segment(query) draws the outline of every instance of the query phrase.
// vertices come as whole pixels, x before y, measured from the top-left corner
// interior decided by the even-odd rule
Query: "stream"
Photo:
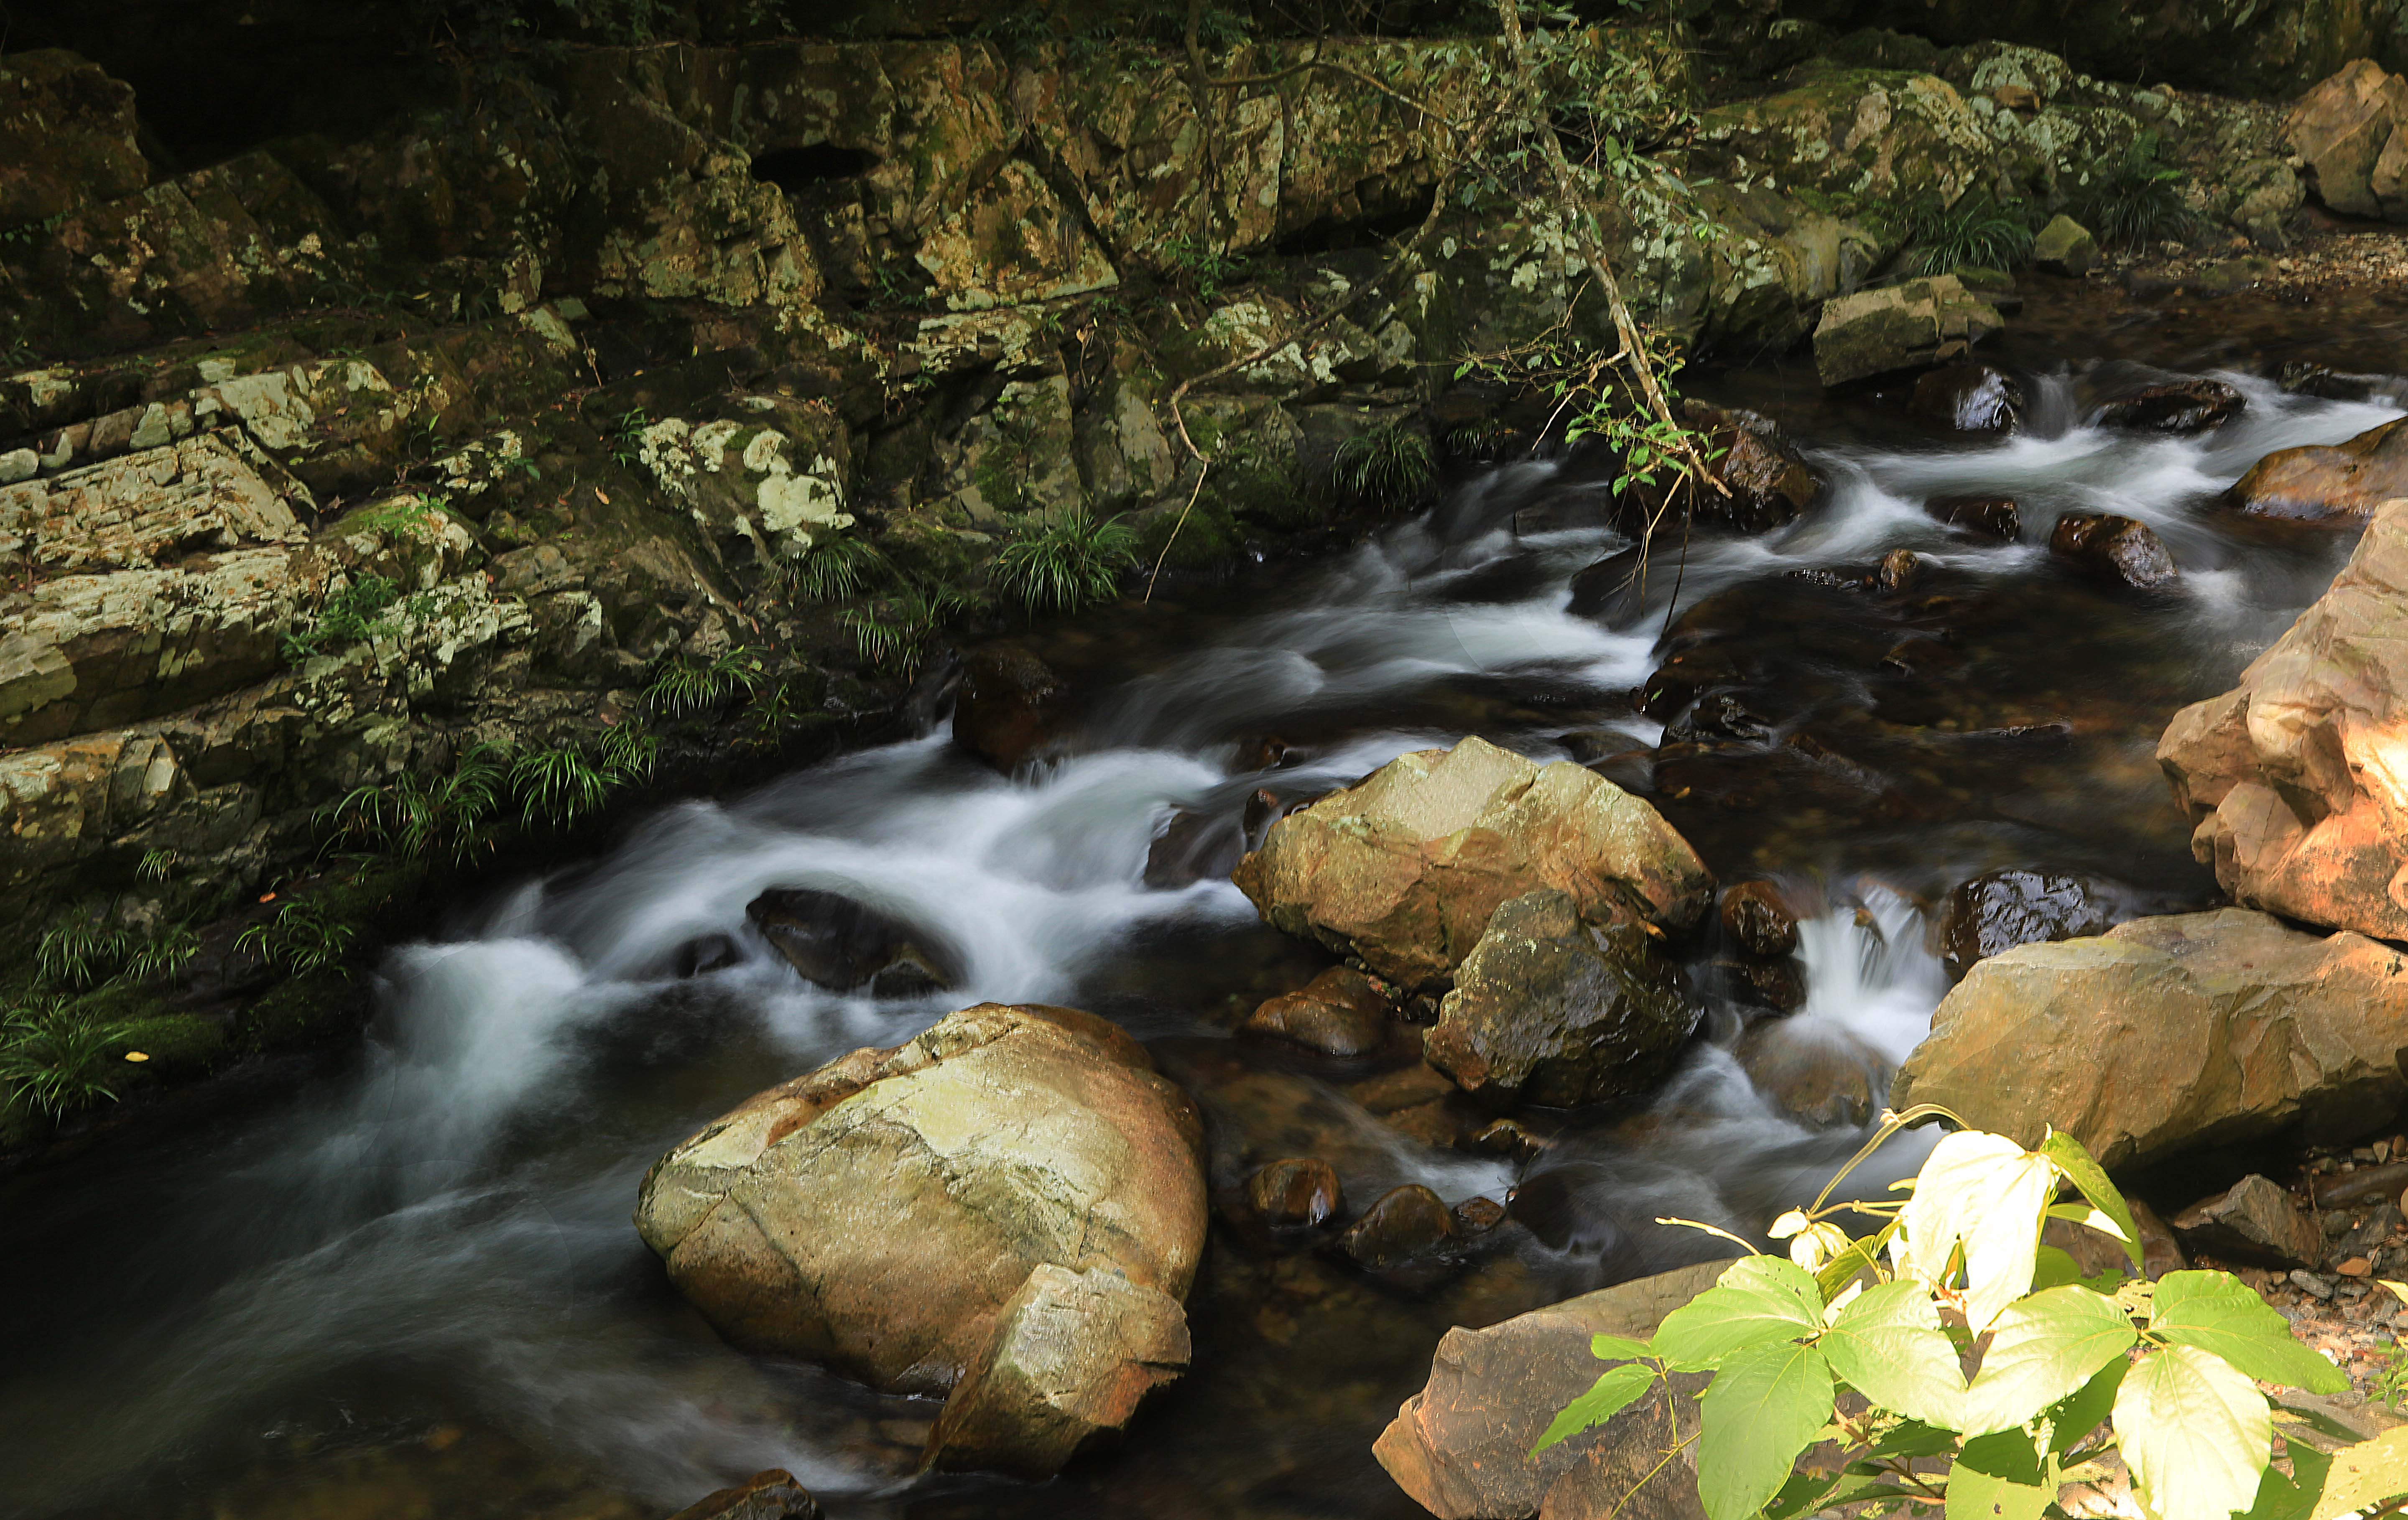
[[[1031,632],[1030,642],[1081,694],[1061,757],[1006,779],[951,746],[945,729],[827,762],[729,801],[684,801],[641,821],[609,855],[461,904],[443,938],[390,957],[372,1040],[343,1073],[143,1151],[103,1151],[0,1185],[0,1515],[250,1520],[657,1516],[763,1467],[788,1468],[838,1517],[1398,1517],[1420,1513],[1371,1462],[1370,1439],[1425,1376],[1439,1335],[1717,1252],[1709,1236],[1653,1222],[1670,1214],[1750,1232],[1828,1178],[1861,1136],[1784,1118],[1728,1049],[1752,1019],[1701,959],[1690,971],[1710,1013],[1683,1068],[1652,1102],[1549,1119],[1557,1140],[1536,1161],[1425,1145],[1380,1121],[1369,1097],[1398,1061],[1327,1059],[1229,1034],[1257,1000],[1303,983],[1327,957],[1268,930],[1226,879],[1148,887],[1148,852],[1176,810],[1233,825],[1258,787],[1296,799],[1351,782],[1398,754],[1476,733],[1542,761],[1574,754],[1652,798],[1725,881],[1767,874],[1822,909],[1801,926],[1808,1000],[1788,1033],[1848,1060],[1902,1060],[1949,985],[1928,921],[1956,882],[2006,865],[2086,872],[2111,882],[2129,911],[2180,911],[2213,898],[2150,752],[2174,708],[2223,689],[2339,568],[2347,536],[2251,529],[2212,499],[2268,451],[2349,438],[2402,409],[2290,395],[2256,372],[2213,371],[2248,395],[2240,419],[2196,439],[2109,432],[2087,420],[2128,361],[2079,370],[2025,354],[2026,427],[2008,439],[1933,439],[1876,399],[1786,405],[1773,379],[1727,377],[1727,398],[1780,413],[1832,489],[1807,518],[1760,538],[1693,542],[1683,566],[1595,619],[1567,610],[1570,578],[1625,542],[1601,523],[1606,482],[1560,462],[1511,463],[1457,482],[1437,507],[1342,554]],[[1196,1368],[1144,1410],[1124,1442],[1046,1485],[910,1475],[935,1407],[726,1349],[677,1297],[628,1222],[639,1178],[660,1153],[741,1097],[858,1046],[897,1043],[950,1010],[987,998],[1085,1006],[1145,1038],[1211,1115],[1215,1187],[1296,1143],[1333,1162],[1354,1208],[1402,1182],[1512,1202],[1514,1224],[1441,1281],[1378,1282],[1322,1255],[1255,1253],[1217,1224],[1191,1304]],[[953,950],[964,984],[916,1002],[827,994],[801,982],[745,921],[745,905],[770,886],[836,889],[924,926]],[[2184,568],[2178,586],[2144,595],[2079,580],[2046,552],[2049,522],[2077,509],[2150,523]],[[1634,712],[1629,695],[1674,651],[1727,676],[1721,726]],[[2021,543],[1976,541],[1927,517],[1925,498],[1978,490],[2019,498]],[[1886,598],[1790,573],[1865,569],[1901,545],[1928,557],[1912,593]],[[1910,1136],[1857,1180],[1876,1188],[1919,1159]],[[729,963],[681,977],[681,952],[721,936]],[[1277,769],[1236,768],[1268,736],[1289,747]]]

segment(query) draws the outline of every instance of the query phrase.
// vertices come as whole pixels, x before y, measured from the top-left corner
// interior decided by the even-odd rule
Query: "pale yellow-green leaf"
[[[2408,1427],[2401,1427],[2335,1453],[2322,1493],[2313,1512],[2312,1520],[2330,1520],[2408,1493]]]
[[[2113,1422],[2119,1448],[2131,1471],[2135,1498],[2157,1520],[2219,1520],[2252,1504],[2268,1460],[2272,1427],[2268,1403],[2250,1380],[2217,1356],[2194,1347],[2177,1345],[2144,1356],[2125,1377],[2114,1405]]]
[[[2030,1289],[2043,1217],[2061,1178],[2055,1162],[2003,1137],[1978,1131],[1962,1131],[1942,1139],[1924,1164],[1902,1214],[1904,1249],[1896,1255],[1899,1269],[1934,1286],[1946,1285],[1950,1260],[1960,1241],[1964,1249],[1965,1309],[1969,1324],[1976,1335],[1987,1329],[2000,1312]]]
[[[2408,1304],[2408,1284],[2393,1280],[2375,1280],[2403,1302]]]

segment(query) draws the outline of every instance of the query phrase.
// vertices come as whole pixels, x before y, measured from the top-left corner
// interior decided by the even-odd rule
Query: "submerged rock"
[[[1257,1219],[1274,1227],[1306,1227],[1321,1226],[1344,1209],[1343,1191],[1337,1171],[1326,1161],[1310,1157],[1290,1157],[1273,1161],[1257,1169],[1247,1181],[1244,1198]]]
[[[2036,1146],[2051,1124],[2076,1136],[2108,1167],[2144,1165],[2195,1147],[2273,1133],[2297,1123],[2310,1140],[2346,1138],[2387,1120],[2408,1092],[2396,1055],[2408,1045],[2408,957],[2355,933],[2318,939],[2256,911],[2228,911],[2132,920],[2098,938],[2022,946],[1977,963],[1935,1012],[1931,1033],[1899,1072],[1890,1104],[1941,1103],[1971,1124]]]
[[[2378,513],[2330,588],[2243,673],[2237,689],[2182,710],[2169,724],[2156,751],[2178,801],[2194,821],[2193,851],[2235,901],[2310,923],[2395,939],[2408,939],[2408,910],[2400,883],[2408,878],[2408,799],[2398,782],[2398,729],[2408,717],[2408,503],[2391,503]]]
[[[1732,1054],[1752,1084],[1778,1111],[1815,1129],[1865,1126],[1880,1108],[1893,1071],[1887,1059],[1842,1024],[1817,1016],[1760,1020],[1743,1034]]]
[[[1498,907],[1509,898],[1550,886],[1566,894],[1587,922],[1641,921],[1677,928],[1696,922],[1711,901],[1712,880],[1696,854],[1649,805],[1570,761],[1541,767],[1474,737],[1447,751],[1418,751],[1278,822],[1232,878],[1273,925],[1359,957],[1378,974],[1414,991],[1437,991],[1479,941]]]
[[[1948,362],[1964,356],[1975,344],[2003,324],[1995,308],[1971,294],[1954,275],[1945,275],[1842,296],[1826,303],[1813,339],[1820,382],[1828,387],[1877,375]]]
[[[2242,511],[2254,516],[2353,526],[2372,516],[2384,502],[2408,495],[2408,419],[2401,419],[2367,431],[2338,445],[2301,447],[2278,451],[2258,461],[2229,491],[2228,500]]]
[[[1010,772],[1044,749],[1055,736],[1068,712],[1070,687],[1033,653],[1015,644],[996,644],[978,651],[967,660],[953,718],[953,742],[1002,770]]]
[[[1909,406],[1910,415],[1927,426],[1944,433],[1985,433],[2012,431],[2017,424],[2025,403],[2022,389],[2013,378],[1985,364],[1957,364],[1927,372],[1916,380]]]
[[[1431,1189],[1422,1184],[1405,1184],[1382,1195],[1339,1239],[1339,1248],[1358,1266],[1376,1270],[1397,1268],[1424,1257],[1458,1239],[1461,1229],[1455,1215]]]
[[[2087,879],[2034,869],[2010,868],[1985,873],[1956,885],[1943,905],[1938,925],[1942,959],[1953,976],[1960,979],[1975,963],[2019,945],[2098,935],[2111,927],[2116,920],[2113,906]]]
[[[2222,425],[2245,409],[2246,398],[2238,389],[2223,381],[2200,379],[2149,385],[2107,401],[2100,411],[2100,423],[2109,426],[2170,434],[2192,434]]]
[[[1925,504],[1926,514],[1946,525],[2002,542],[2014,542],[2020,536],[2019,504],[2011,496],[1988,495],[1960,495],[1934,498]]]
[[[2050,538],[2050,552],[2100,579],[2140,589],[2156,588],[2176,580],[2180,571],[2154,529],[2135,520],[2118,515],[2069,512],[2058,518]]]
[[[1746,954],[1761,956],[1781,956],[1795,953],[1799,943],[1797,918],[1771,882],[1753,881],[1733,884],[1723,893],[1718,914],[1725,931]]]
[[[1202,1246],[1206,1220],[1200,1119],[1183,1093],[1155,1073],[1144,1050],[1110,1022],[1075,1010],[984,1004],[949,1016],[903,1046],[853,1054],[749,1099],[664,1156],[645,1176],[635,1222],[680,1290],[735,1344],[825,1362],[886,1392],[969,1396],[931,1441],[939,1463],[1050,1471],[1087,1432],[1125,1415],[1142,1392],[1184,1364],[1183,1300]]]
[[[1683,996],[1676,968],[1654,951],[1641,925],[1623,923],[1602,929],[1583,921],[1573,898],[1561,891],[1542,890],[1508,900],[1498,908],[1482,938],[1460,967],[1425,1045],[1426,1058],[1469,1092],[1557,1107],[1570,1107],[1645,1091],[1661,1080],[1701,1015]]]
[[[1633,1520],[1699,1520],[1693,1441],[1698,1406],[1692,1398],[1639,1399],[1598,1427],[1534,1455],[1530,1450],[1562,1408],[1588,1389],[1611,1364],[1593,1356],[1589,1342],[1598,1333],[1646,1340],[1668,1314],[1715,1283],[1730,1263],[1717,1260],[1624,1283],[1476,1329],[1455,1327],[1440,1341],[1426,1386],[1405,1401],[1374,1445],[1374,1456],[1408,1496],[1441,1520],[1498,1520],[1502,1517],[1619,1515]],[[1705,1380],[1698,1374],[1678,1374],[1675,1388],[1693,1395]]]
[[[957,979],[948,954],[929,947],[919,930],[840,894],[810,889],[777,888],[761,894],[745,911],[770,943],[805,979],[833,990],[849,991],[867,986],[877,997],[915,997],[953,986]]]

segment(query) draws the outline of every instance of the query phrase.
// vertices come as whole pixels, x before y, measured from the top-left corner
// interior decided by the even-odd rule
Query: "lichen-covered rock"
[[[1597,1334],[1647,1340],[1670,1313],[1714,1284],[1729,1263],[1713,1260],[1591,1293],[1480,1329],[1451,1328],[1437,1348],[1426,1386],[1406,1400],[1373,1446],[1375,1457],[1407,1495],[1440,1520],[1526,1520],[1532,1516],[1630,1516],[1637,1520],[1697,1520],[1693,1398],[1640,1399],[1598,1427],[1534,1455],[1531,1450],[1563,1407],[1590,1388],[1606,1367],[1589,1350]],[[1674,1384],[1686,1393],[1704,1380],[1681,1373]]]
[[[746,417],[693,423],[680,418],[666,418],[642,430],[638,458],[665,490],[682,500],[726,565],[766,568],[798,556],[819,539],[853,526],[845,494],[850,453],[848,431],[828,408],[758,397]]]
[[[2034,237],[2031,252],[2032,263],[2045,272],[2071,277],[2086,274],[2099,264],[2099,251],[2094,235],[2071,218],[2061,213],[2053,218]]]
[[[2384,503],[2408,495],[2408,418],[2369,430],[2336,446],[2310,445],[2278,451],[2260,459],[2229,491],[2227,499],[2241,510],[2254,516],[2348,525],[2366,520]]]
[[[2207,913],[2131,920],[2099,938],[2025,945],[1979,962],[1939,1006],[1929,1037],[1910,1056],[1892,1088],[1892,1107],[1937,1102],[1972,1125],[2037,1146],[2050,1126],[2074,1135],[2110,1168],[2148,1164],[2201,1146],[2276,1133],[2297,1123],[2311,1140],[2346,1138],[2387,1120],[2408,1091],[2397,1056],[2408,1047],[2408,957],[2353,932],[2319,939],[2260,913],[2231,909]]]
[[[1684,997],[1675,968],[1655,953],[1643,927],[1631,922],[1600,928],[1584,923],[1570,895],[1542,889],[1499,904],[1481,939],[1459,967],[1425,1044],[1426,1058],[1470,1093],[1553,1107],[1572,1107],[1648,1091],[1662,1079],[1701,1014]]]
[[[1893,71],[1832,69],[1782,93],[1714,108],[1699,115],[1693,157],[1717,178],[1742,179],[1770,174],[1783,184],[1832,194],[1900,201],[1927,193],[1952,202],[1969,186],[1992,151],[1988,137],[1958,90],[1938,77]]]
[[[940,1420],[930,1454],[942,1461],[1047,1473],[1096,1425],[1125,1418],[1146,1388],[1174,1373],[1186,1355],[1182,1301],[1202,1247],[1206,1218],[1200,1122],[1190,1100],[1155,1072],[1142,1048],[1107,1021],[1071,1010],[986,1004],[953,1014],[898,1048],[862,1051],[754,1097],[664,1156],[644,1178],[636,1224],[678,1286],[724,1335],[740,1344],[823,1360],[887,1391],[960,1397]]]
[[[12,52],[0,66],[0,232],[59,216],[90,204],[138,194],[150,182],[150,166],[136,143],[137,122],[134,90],[77,55],[58,49]]]
[[[2178,801],[2195,822],[2193,851],[2235,901],[2309,923],[2395,939],[2408,939],[2408,793],[2395,738],[2408,710],[2408,643],[2400,635],[2408,598],[2408,500],[2383,506],[2332,586],[2244,671],[2237,689],[2182,710],[2170,724],[2157,750]]]
[[[1995,308],[1968,292],[1954,275],[1914,280],[1828,301],[1813,337],[1817,372],[1826,386],[1904,369],[1917,368],[1958,358],[2002,325]]]
[[[1424,751],[1401,756],[1356,786],[1334,794],[1275,823],[1262,846],[1243,860],[1233,879],[1274,926],[1361,957],[1375,972],[1411,988],[1443,986],[1507,899],[1547,887],[1567,894],[1585,922],[1641,921],[1679,928],[1696,921],[1712,902],[1713,881],[1695,853],[1649,805],[1569,761],[1541,767],[1474,737],[1447,751]]]
[[[2310,171],[2317,196],[2333,210],[2358,216],[2408,220],[2408,82],[2370,59],[2359,58],[2309,91],[2294,107],[2286,123],[2286,135]]]

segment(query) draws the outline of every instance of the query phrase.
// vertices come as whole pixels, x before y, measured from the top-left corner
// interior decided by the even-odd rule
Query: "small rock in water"
[[[1009,773],[1051,743],[1068,713],[1071,688],[1032,652],[1014,644],[994,644],[974,652],[966,663],[952,725],[954,743]]]
[[[2013,497],[2001,495],[1964,495],[1934,498],[1925,504],[1926,514],[1943,524],[2003,542],[2014,542],[2020,535],[2019,505]]]
[[[2245,396],[2234,387],[2222,381],[2202,379],[2150,385],[2106,402],[2100,418],[2104,425],[2170,434],[2190,434],[2219,426],[2240,414],[2245,407]]]
[[[744,1484],[714,1492],[695,1504],[676,1513],[670,1520],[817,1520],[823,1512],[810,1495],[784,1470],[769,1470],[757,1474]]]
[[[1713,963],[1728,976],[1730,991],[1744,1001],[1779,1012],[1791,1012],[1804,1006],[1808,993],[1802,969],[1790,958],[1768,959],[1732,958]]]
[[[1725,930],[1747,954],[1763,956],[1785,955],[1795,952],[1799,942],[1796,917],[1783,901],[1777,889],[1770,882],[1754,881],[1736,883],[1724,893],[1720,906],[1720,918]]]
[[[1226,879],[1243,856],[1246,833],[1240,822],[1227,817],[1182,808],[1173,813],[1150,846],[1142,876],[1145,886],[1158,890],[1174,890],[1200,881]]]
[[[1693,399],[1683,402],[1683,419],[1705,435],[1714,474],[1728,493],[1698,492],[1691,509],[1698,524],[1725,527],[1744,533],[1760,533],[1791,522],[1816,504],[1827,485],[1772,420],[1750,410],[1717,408]]]
[[[2136,520],[2113,514],[2066,513],[2058,518],[2049,542],[2052,552],[2077,565],[2095,577],[2140,589],[2156,588],[2177,580],[2180,571],[2155,531]]]
[[[1985,364],[1958,364],[1929,371],[1916,380],[1909,409],[1910,415],[1925,425],[1942,432],[1999,433],[2012,430],[2018,423],[2025,401],[2020,386],[2013,378]]]
[[[1340,1247],[1350,1259],[1366,1269],[1378,1269],[1402,1265],[1457,1239],[1460,1228],[1454,1213],[1433,1191],[1420,1184],[1404,1184],[1381,1197],[1340,1239]]]
[[[1390,1040],[1394,1006],[1367,974],[1342,965],[1326,969],[1301,989],[1266,1000],[1241,1025],[1248,1032],[1275,1037],[1332,1056],[1355,1056],[1378,1050]]]
[[[1957,885],[1944,902],[1938,927],[1944,965],[1959,979],[1974,963],[2023,944],[2086,937],[2102,933],[2116,922],[2114,905],[2097,884],[2082,877],[2026,868],[2010,868],[1985,873]]]
[[[1452,1211],[1462,1233],[1466,1235],[1483,1234],[1503,1223],[1508,1214],[1503,1204],[1484,1196],[1474,1196],[1459,1202]]]
[[[1815,1128],[1859,1126],[1870,1118],[1887,1086],[1890,1073],[1888,1063],[1862,1039],[1838,1024],[1820,1019],[1773,1019],[1756,1024],[1742,1037],[1733,1054],[1752,1083],[1782,1113]]]
[[[951,986],[956,979],[943,955],[925,947],[917,930],[840,894],[811,889],[774,888],[754,898],[745,911],[771,944],[805,979],[833,990],[849,991],[868,984],[876,996],[912,996]]]
[[[1874,585],[1879,591],[1894,594],[1908,589],[1918,577],[1925,561],[1912,550],[1900,548],[1890,551],[1884,558],[1874,574]]]
[[[1246,1183],[1247,1203],[1266,1225],[1286,1227],[1307,1227],[1322,1225],[1343,1210],[1342,1187],[1335,1169],[1326,1162],[1313,1157],[1291,1157],[1273,1161],[1256,1170]]]
[[[2247,515],[2355,526],[2371,517],[2383,503],[2408,495],[2408,418],[2383,424],[2334,446],[2309,445],[2278,451],[2260,459],[2228,493],[2228,501]]]

